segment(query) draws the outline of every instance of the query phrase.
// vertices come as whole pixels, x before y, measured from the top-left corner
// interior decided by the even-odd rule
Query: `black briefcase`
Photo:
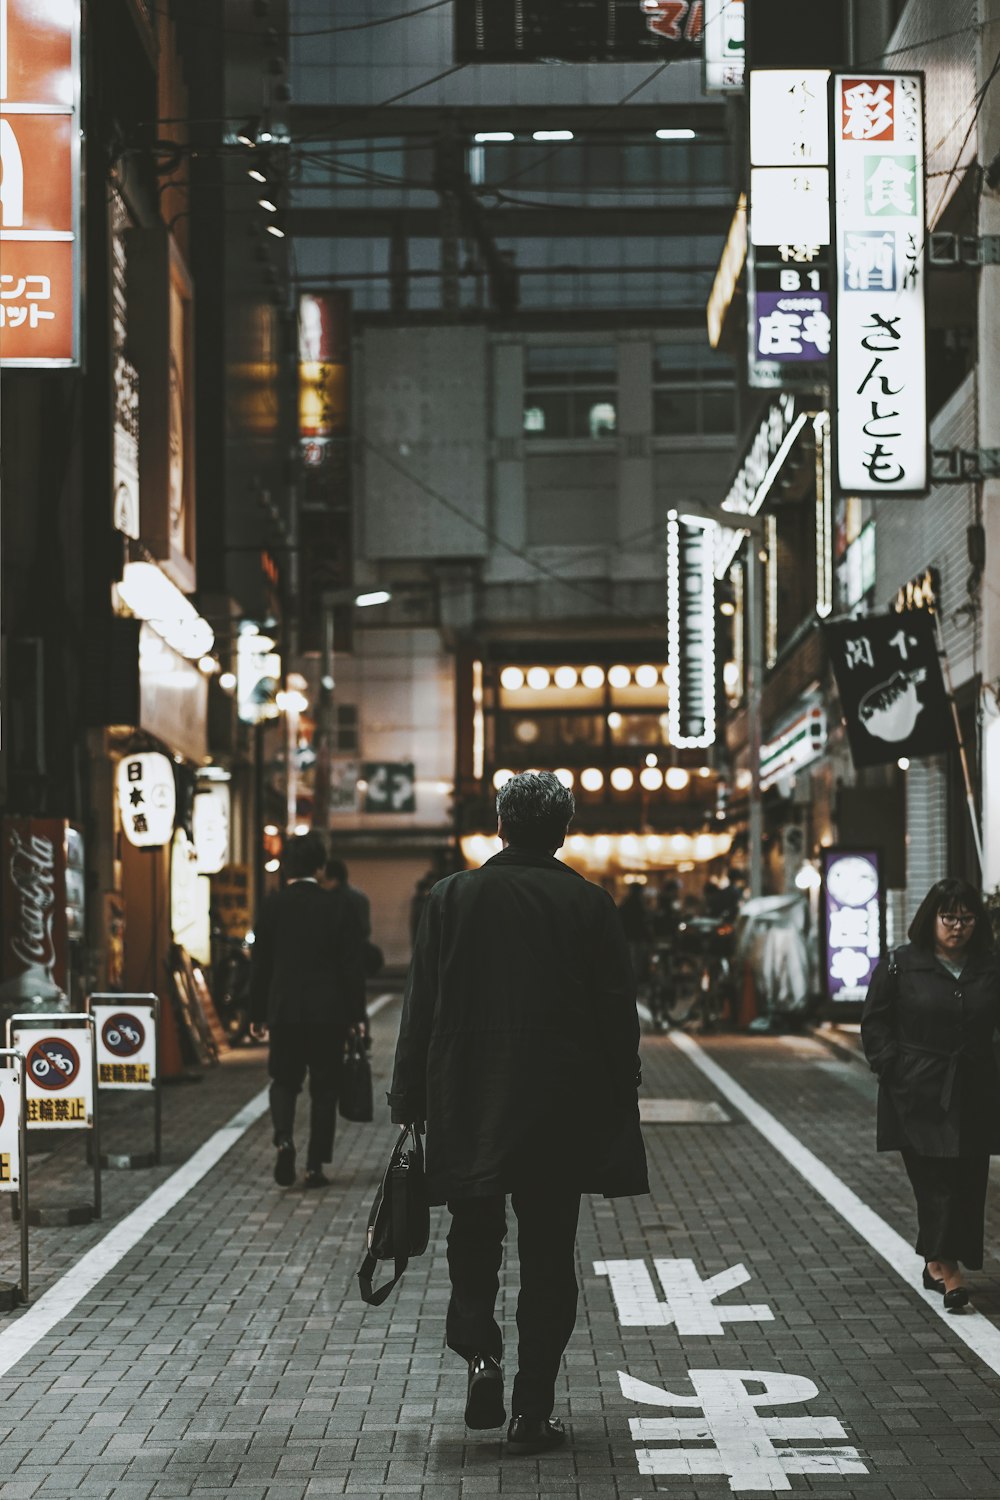
[[[382,1304],[399,1281],[410,1259],[422,1255],[427,1248],[430,1224],[424,1169],[423,1148],[418,1130],[411,1125],[400,1131],[374,1201],[367,1225],[366,1253],[358,1274],[361,1297],[367,1304],[377,1306]],[[378,1289],[373,1284],[378,1262],[390,1260],[394,1262],[392,1279]]]
[[[371,1070],[364,1038],[356,1034],[347,1041],[342,1070],[338,1102],[340,1116],[345,1120],[363,1123],[370,1123],[374,1117],[373,1086]]]

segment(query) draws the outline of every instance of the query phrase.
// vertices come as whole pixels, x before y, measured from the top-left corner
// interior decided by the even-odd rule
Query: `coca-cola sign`
[[[67,972],[66,874],[66,824],[60,819],[4,818],[2,845],[3,887],[3,971],[0,995],[4,1000],[53,999],[65,991]]]

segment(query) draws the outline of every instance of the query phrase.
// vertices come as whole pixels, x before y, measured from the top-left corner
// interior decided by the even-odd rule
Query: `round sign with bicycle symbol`
[[[80,1070],[80,1057],[75,1047],[64,1037],[44,1037],[33,1045],[28,1054],[26,1064],[28,1076],[35,1085],[47,1091],[60,1091],[69,1086],[76,1078]]]
[[[124,1059],[132,1057],[142,1049],[146,1035],[145,1028],[137,1017],[129,1013],[119,1013],[109,1017],[103,1024],[101,1031],[102,1043],[113,1056]]]

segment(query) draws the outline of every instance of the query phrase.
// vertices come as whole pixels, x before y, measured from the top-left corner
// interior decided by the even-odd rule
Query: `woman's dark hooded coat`
[[[1000,1082],[992,1043],[994,1030],[1000,1022],[1000,971],[994,957],[969,958],[957,979],[929,952],[912,944],[897,950],[895,975],[884,959],[872,977],[862,1016],[861,1033],[866,1056],[879,1081],[876,1148],[880,1151],[909,1149],[923,1156],[943,1158],[1000,1152]]]
[[[633,976],[620,919],[610,895],[550,855],[510,846],[477,870],[460,872],[434,885],[423,911],[407,983],[389,1102],[394,1122],[426,1121],[426,1164],[431,1201],[508,1192],[527,1183],[561,1184],[611,1197],[649,1192],[638,1115],[639,1033]]]

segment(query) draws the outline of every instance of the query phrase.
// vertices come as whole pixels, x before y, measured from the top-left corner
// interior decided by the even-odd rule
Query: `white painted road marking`
[[[125,1217],[8,1328],[0,1332],[0,1378],[78,1305],[81,1300],[174,1208],[268,1110],[268,1089],[256,1095],[138,1207]]]
[[[773,1313],[768,1305],[740,1304],[718,1307],[713,1305],[716,1299],[750,1280],[750,1274],[742,1263],[702,1280],[692,1259],[656,1258],[653,1263],[666,1300],[660,1299],[644,1261],[639,1259],[594,1262],[595,1274],[608,1276],[619,1320],[622,1326],[675,1326],[678,1335],[717,1336],[724,1334],[726,1322],[773,1321]]]
[[[701,1416],[630,1419],[633,1440],[680,1443],[672,1448],[637,1447],[638,1472],[647,1475],[727,1475],[731,1490],[789,1491],[789,1474],[868,1474],[867,1467],[854,1447],[776,1447],[774,1443],[810,1439],[843,1439],[847,1434],[835,1417],[763,1417],[758,1408],[790,1405],[813,1400],[818,1394],[817,1386],[808,1378],[777,1372],[756,1370],[692,1369],[688,1373],[695,1395],[682,1397],[618,1371],[622,1396],[637,1403],[673,1408],[698,1408]],[[711,1441],[713,1448],[683,1446]],[[763,1385],[764,1389],[750,1392],[747,1385]]]
[[[378,1013],[395,1000],[402,998],[400,992],[387,992],[373,999],[371,1003],[367,1005],[367,1012],[369,1019]]]
[[[921,1280],[922,1264],[909,1243],[856,1195],[842,1180],[727,1073],[685,1032],[671,1031],[668,1039],[713,1083],[720,1093],[746,1117],[768,1142],[845,1221],[947,1325],[995,1374],[1000,1374],[1000,1329],[980,1313],[968,1310],[955,1316],[946,1312],[940,1294],[923,1289]]]

